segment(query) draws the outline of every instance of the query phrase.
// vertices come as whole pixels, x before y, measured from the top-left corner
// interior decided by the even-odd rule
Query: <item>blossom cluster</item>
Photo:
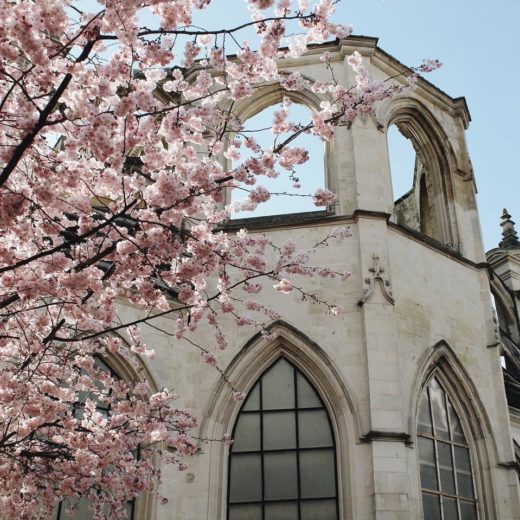
[[[142,491],[156,488],[159,474],[152,461],[159,452],[183,469],[183,459],[197,451],[189,432],[198,424],[190,411],[176,407],[173,391],[152,389],[146,380],[122,381],[114,372],[98,368],[102,360],[115,359],[135,367],[141,357],[153,358],[154,352],[140,337],[139,325],[162,316],[173,317],[175,341],[189,340],[193,331],[204,326],[211,332],[213,347],[200,346],[203,361],[218,369],[217,353],[229,344],[219,318],[232,316],[238,326],[253,326],[267,334],[267,324],[280,317],[256,298],[264,290],[306,293],[300,279],[308,277],[347,279],[348,274],[312,264],[312,251],[298,249],[294,243],[274,245],[268,237],[225,233],[225,224],[233,208],[225,205],[226,193],[243,183],[252,188],[241,209],[252,209],[270,199],[270,192],[256,181],[263,176],[276,177],[307,161],[307,151],[283,142],[270,149],[262,149],[251,136],[241,136],[243,122],[233,108],[268,81],[287,91],[309,89],[329,96],[305,127],[288,121],[288,97],[273,120],[273,133],[310,131],[327,141],[333,138],[334,126],[372,112],[375,102],[392,95],[393,90],[371,80],[357,54],[347,60],[357,73],[357,84],[350,89],[282,72],[287,59],[301,56],[310,44],[350,35],[351,28],[329,22],[337,3],[332,0],[247,0],[252,19],[244,25],[256,30],[259,45],[254,49],[244,41],[231,58],[227,42],[239,39],[239,28],[212,32],[193,26],[193,11],[204,9],[211,0],[154,0],[145,4],[140,0],[99,0],[98,11],[88,11],[80,0],[14,0],[0,4],[0,323],[0,508],[3,518],[36,518],[51,514],[61,501],[90,498],[95,518],[124,518],[123,505]],[[119,301],[128,301],[144,310],[134,322],[121,322],[116,310]],[[334,205],[335,195],[323,187],[313,195],[317,206]],[[234,168],[221,159],[239,160],[242,145],[254,153]],[[156,28],[145,27],[140,20],[146,9],[159,21]],[[312,294],[311,299],[334,315],[340,309]],[[348,230],[337,230],[318,245],[348,236]],[[285,34],[290,21],[300,25],[301,35]],[[234,399],[244,399],[241,389],[231,388]]]

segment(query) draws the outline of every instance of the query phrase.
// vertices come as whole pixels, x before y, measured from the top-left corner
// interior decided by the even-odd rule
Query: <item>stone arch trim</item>
[[[411,391],[408,407],[409,413],[409,431],[414,442],[417,436],[417,422],[420,400],[427,385],[432,377],[436,377],[448,395],[461,421],[470,449],[481,517],[488,519],[498,519],[497,507],[492,473],[498,462],[498,453],[490,422],[484,406],[470,377],[447,342],[441,341],[428,350],[420,361]]]
[[[263,110],[277,103],[281,102],[284,96],[289,97],[294,103],[301,104],[312,110],[319,110],[321,102],[329,100],[325,96],[317,94],[307,89],[302,91],[291,91],[284,89],[277,81],[260,87],[254,95],[241,101],[236,104],[235,114],[242,120],[247,120]],[[303,78],[311,82],[315,81],[314,80],[302,74]]]
[[[134,353],[133,358],[135,361],[135,365],[133,365],[123,356],[118,354],[116,355],[112,354],[103,358],[107,363],[116,373],[124,381],[133,383],[144,382],[148,383],[150,390],[150,394],[157,392],[158,388],[154,378],[148,367],[142,358]],[[117,333],[113,334],[123,341],[126,348],[130,348],[129,343],[123,335]]]
[[[517,320],[511,294],[505,289],[503,284],[497,279],[499,277],[496,275],[490,278],[490,291],[495,299],[496,303],[500,305],[503,312],[506,323],[499,323],[499,325],[505,325],[513,328],[517,326]],[[509,329],[505,331],[509,333]]]
[[[130,383],[147,382],[149,386],[149,395],[158,392],[158,388],[150,371],[140,356],[134,354],[135,365],[132,365],[124,356],[117,354],[112,354],[103,358],[103,359],[118,376],[126,382]],[[134,516],[134,520],[147,520],[155,517],[157,509],[157,501],[154,490],[142,493],[136,498]],[[116,333],[113,334],[123,341],[125,348],[129,348],[129,344],[123,335]],[[152,462],[155,467],[161,466],[160,457],[154,457]]]
[[[351,481],[350,477],[351,458],[348,453],[348,447],[354,445],[360,434],[361,430],[357,405],[341,376],[334,367],[332,361],[320,347],[297,329],[282,321],[276,321],[267,328],[275,338],[268,341],[262,334],[256,334],[243,346],[224,372],[225,378],[233,383],[236,389],[248,393],[265,370],[283,356],[308,378],[322,399],[329,415],[336,440],[336,449],[339,498],[341,518],[352,518]],[[232,390],[225,380],[221,379],[216,385],[204,413],[200,431],[200,438],[214,440],[200,446],[210,459],[208,518],[226,519],[227,474],[229,449],[223,442],[216,442],[226,434],[231,432],[242,403],[233,401]]]
[[[440,236],[435,238],[446,244],[458,245],[460,241],[456,211],[454,201],[455,200],[453,173],[464,170],[457,163],[457,157],[450,143],[450,139],[440,124],[427,107],[417,100],[409,97],[399,97],[386,104],[378,116],[383,122],[383,127],[386,132],[391,125],[396,125],[405,136],[410,139],[418,155],[424,160],[426,168],[432,176],[433,188],[436,206],[435,211],[435,217],[440,229]],[[414,179],[414,186],[421,179]]]
[[[324,101],[330,101],[331,98],[315,93],[308,89],[301,91],[293,91],[285,90],[278,81],[260,86],[253,96],[243,99],[236,103],[233,112],[240,120],[244,122],[264,110],[281,102],[284,96],[288,97],[296,104],[302,105],[306,107],[310,110],[320,110],[320,104]],[[324,141],[323,146],[323,179],[326,188],[335,191],[335,180],[331,174],[330,165],[332,161],[331,142]],[[220,161],[229,166],[230,161],[221,154]],[[230,195],[229,190],[226,193],[226,203],[230,203]],[[230,134],[225,137],[226,140],[232,140],[235,134]],[[314,83],[313,79],[302,74],[303,78]]]

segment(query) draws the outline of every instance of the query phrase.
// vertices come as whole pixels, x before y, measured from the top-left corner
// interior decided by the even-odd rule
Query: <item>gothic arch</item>
[[[311,111],[316,110],[320,110],[320,104],[330,99],[323,95],[317,94],[308,89],[300,91],[293,91],[285,90],[278,81],[261,86],[251,97],[237,101],[233,109],[233,113],[240,121],[244,122],[272,106],[281,103],[284,97],[290,98],[295,105],[302,105]],[[331,152],[331,143],[325,141],[322,148],[323,158],[323,168],[321,173],[325,187],[335,192],[334,180],[329,170],[332,157]],[[229,169],[230,161],[221,154],[221,163],[226,165]],[[229,203],[231,199],[229,190],[227,190],[225,203]],[[232,140],[235,134],[230,134],[225,137],[226,141]],[[303,79],[314,82],[312,78],[302,75]]]
[[[513,297],[504,286],[498,278],[498,275],[494,274],[490,280],[490,289],[495,301],[497,307],[498,321],[499,326],[509,334],[511,333],[511,329],[515,329],[517,326],[517,320],[515,310],[513,304]]]
[[[111,355],[103,357],[103,361],[123,380],[130,383],[147,382],[149,387],[148,395],[158,392],[158,388],[150,371],[139,355],[132,355],[137,364],[132,365],[126,358],[119,354],[111,354]],[[155,517],[157,503],[153,492],[142,492],[137,498],[135,503],[134,520],[145,520]],[[113,334],[123,341],[125,348],[129,348],[129,344],[123,335],[116,332]],[[160,465],[160,458],[156,456],[152,462],[154,466]]]
[[[416,152],[418,159],[423,166],[423,171],[419,178],[414,178],[412,192],[417,192],[421,202],[420,214],[424,219],[428,212],[424,206],[426,202],[431,213],[428,217],[429,221],[421,231],[431,227],[431,237],[444,244],[451,244],[458,247],[460,241],[454,200],[453,173],[457,171],[457,160],[448,136],[435,117],[423,104],[413,98],[399,97],[384,106],[378,116],[386,132],[391,125],[395,125],[403,135],[411,141]],[[398,199],[400,201],[409,194]],[[422,177],[426,178],[421,184]]]
[[[272,340],[266,340],[260,333],[253,336],[240,350],[225,370],[224,375],[239,390],[248,393],[262,374],[281,357],[285,358],[307,377],[321,397],[329,414],[336,442],[338,481],[340,510],[343,518],[351,518],[352,501],[348,499],[352,485],[350,479],[350,460],[347,447],[354,445],[362,430],[359,420],[358,408],[352,394],[326,353],[315,343],[292,326],[282,321],[276,321],[269,328],[269,332],[277,337]],[[219,440],[227,433],[231,432],[242,404],[232,400],[232,391],[224,379],[219,379],[204,412],[199,438]],[[222,442],[210,442],[201,445],[201,449],[208,452],[210,459],[208,518],[225,518],[227,486],[227,465],[228,449]]]
[[[463,430],[466,434],[474,467],[473,469],[479,504],[481,517],[491,519],[498,518],[493,489],[492,468],[496,466],[498,460],[497,447],[492,432],[491,425],[483,404],[469,375],[462,365],[451,347],[446,342],[441,341],[428,350],[421,358],[411,390],[410,399],[408,404],[409,416],[409,429],[412,439],[417,439],[417,423],[420,401],[424,391],[430,380],[434,377],[438,380],[448,396],[462,424]]]
[[[117,373],[120,378],[128,382],[136,383],[146,381],[150,388],[150,394],[157,392],[158,388],[152,374],[144,361],[139,355],[135,354],[131,357],[137,362],[133,366],[126,358],[119,354],[115,355],[112,354],[103,358],[108,365]],[[126,348],[130,348],[129,343],[123,335],[118,333],[113,334],[122,340]]]
[[[250,118],[266,108],[282,101],[284,96],[288,97],[295,103],[304,105],[311,110],[319,110],[321,101],[327,101],[326,97],[315,93],[307,89],[300,91],[293,91],[285,90],[277,81],[263,86],[252,96],[237,103],[235,113],[241,120],[246,120]],[[302,74],[303,78],[311,82],[315,81],[314,80]]]

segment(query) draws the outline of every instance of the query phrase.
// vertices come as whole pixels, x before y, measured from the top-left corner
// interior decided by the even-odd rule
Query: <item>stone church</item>
[[[132,506],[133,520],[360,520],[376,519],[520,520],[520,243],[510,214],[503,212],[503,241],[485,256],[475,198],[476,186],[464,135],[471,118],[464,98],[453,98],[421,78],[416,89],[378,105],[375,115],[337,129],[333,140],[325,145],[324,184],[338,195],[338,202],[332,209],[232,220],[227,227],[231,233],[245,226],[250,233],[266,233],[278,244],[290,236],[300,248],[309,248],[338,225],[350,226],[352,237],[317,250],[315,264],[353,273],[345,285],[329,280],[308,280],[309,291],[344,308],[338,317],[324,314],[323,309],[295,294],[265,296],[265,301],[284,317],[270,325],[271,338],[253,334],[247,327],[237,328],[229,320],[230,347],[220,355],[219,364],[228,379],[248,397],[237,403],[219,373],[201,362],[200,353],[155,330],[143,327],[143,338],[156,352],[156,359],[144,362],[149,380],[156,388],[171,387],[179,394],[179,406],[191,407],[201,419],[199,452],[189,459],[185,473],[165,465],[161,493],[169,498],[168,505],[159,505],[153,496],[139,498]],[[343,60],[356,49],[364,58],[373,77],[384,79],[407,73],[409,69],[378,47],[376,38],[352,37],[311,48],[305,56],[283,66],[315,81],[327,75],[320,53],[329,51],[337,82],[347,86],[355,83],[352,71]],[[411,190],[394,202],[386,133],[393,124],[412,143],[417,155]],[[250,117],[290,95],[294,102],[313,108],[326,98],[311,92],[282,92],[278,86],[266,86],[240,108],[243,117]],[[229,432],[235,440],[231,446],[217,440]],[[173,325],[164,317],[157,326],[166,330]],[[121,313],[135,314],[135,308],[122,306]]]

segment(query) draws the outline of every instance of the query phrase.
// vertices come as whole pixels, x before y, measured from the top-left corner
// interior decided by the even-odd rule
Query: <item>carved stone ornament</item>
[[[373,265],[369,269],[369,276],[364,279],[365,288],[363,297],[358,302],[358,304],[361,308],[370,297],[374,291],[376,283],[378,281],[383,294],[387,301],[393,305],[396,304],[392,294],[390,279],[384,277],[385,269],[379,263],[380,259],[375,253],[372,257],[373,261]]]
[[[501,338],[500,337],[500,331],[498,317],[496,312],[495,309],[492,309],[493,317],[493,322],[494,336],[496,341],[499,342]]]

